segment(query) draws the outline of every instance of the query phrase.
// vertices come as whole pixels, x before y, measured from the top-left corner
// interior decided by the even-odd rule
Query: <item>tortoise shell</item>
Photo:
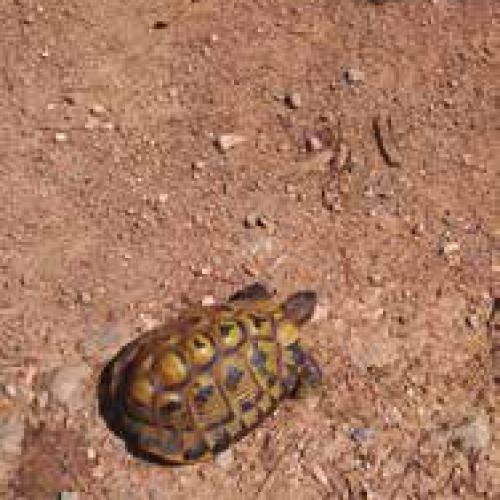
[[[303,350],[298,339],[298,328],[312,316],[316,302],[316,294],[310,291],[297,292],[282,303],[275,302],[264,286],[257,283],[249,286],[235,294],[224,304],[194,308],[185,312],[176,320],[152,330],[125,346],[110,363],[106,389],[107,407],[112,409],[113,426],[124,438],[132,450],[170,464],[183,464],[203,460],[223,450],[246,434],[272,412],[281,399],[292,395],[302,381],[314,384],[320,383],[321,375],[318,366]]]

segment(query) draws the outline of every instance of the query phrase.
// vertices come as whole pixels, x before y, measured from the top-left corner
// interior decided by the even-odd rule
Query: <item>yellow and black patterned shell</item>
[[[307,291],[299,292],[282,303],[275,302],[262,285],[254,284],[237,293],[225,304],[199,308],[185,312],[178,319],[145,334],[123,348],[108,366],[105,393],[108,417],[134,450],[168,463],[182,464],[202,460],[227,448],[230,444],[243,436],[270,414],[281,399],[292,394],[301,381],[319,383],[320,373],[316,364],[301,348],[298,337],[298,327],[311,317],[316,302],[315,293]]]

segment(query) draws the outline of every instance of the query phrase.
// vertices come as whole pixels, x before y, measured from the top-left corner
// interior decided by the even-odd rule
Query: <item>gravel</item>
[[[83,363],[80,364],[63,367],[56,371],[52,380],[49,391],[52,398],[61,404],[69,406],[75,406],[83,399],[84,387],[90,376],[91,370],[87,364]]]

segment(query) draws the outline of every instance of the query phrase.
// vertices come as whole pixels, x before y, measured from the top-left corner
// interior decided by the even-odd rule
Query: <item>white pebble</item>
[[[206,307],[211,306],[215,304],[215,298],[211,295],[207,295],[203,297],[201,301],[202,306]]]
[[[98,116],[102,115],[106,113],[106,109],[103,105],[99,104],[94,104],[90,109],[91,114]]]
[[[56,132],[54,138],[55,142],[59,143],[66,142],[68,138],[67,134],[63,132]]]
[[[221,134],[217,139],[217,145],[219,149],[223,152],[225,152],[246,141],[246,137],[236,134]]]

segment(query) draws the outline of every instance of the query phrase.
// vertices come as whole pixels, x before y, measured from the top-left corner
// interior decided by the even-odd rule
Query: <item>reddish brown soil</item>
[[[494,0],[294,1],[228,1],[4,0],[0,8],[0,96],[0,272],[0,383],[6,388],[0,399],[0,411],[25,423],[22,451],[2,461],[5,498],[45,499],[62,490],[79,492],[80,498],[145,499],[493,498],[490,427],[493,405],[487,319],[491,308],[490,263],[494,194],[498,189],[498,75],[500,3]],[[282,296],[301,287],[317,289],[322,302],[317,320],[304,334],[304,341],[323,366],[325,382],[321,393],[307,400],[286,402],[273,417],[216,462],[172,470],[132,458],[99,417],[93,385],[103,364],[121,344],[180,306],[183,295],[198,301],[208,294],[220,299],[255,279],[270,283]],[[62,406],[47,395],[53,370],[84,361],[95,374],[74,403]],[[243,135],[246,141],[223,153],[214,146],[214,139],[225,133]],[[385,132],[379,145],[372,122],[378,115],[392,119],[393,138]],[[262,217],[264,226],[245,227],[245,218]],[[295,110],[284,97],[295,91],[301,98]],[[320,139],[319,151],[307,150],[310,136]]]

